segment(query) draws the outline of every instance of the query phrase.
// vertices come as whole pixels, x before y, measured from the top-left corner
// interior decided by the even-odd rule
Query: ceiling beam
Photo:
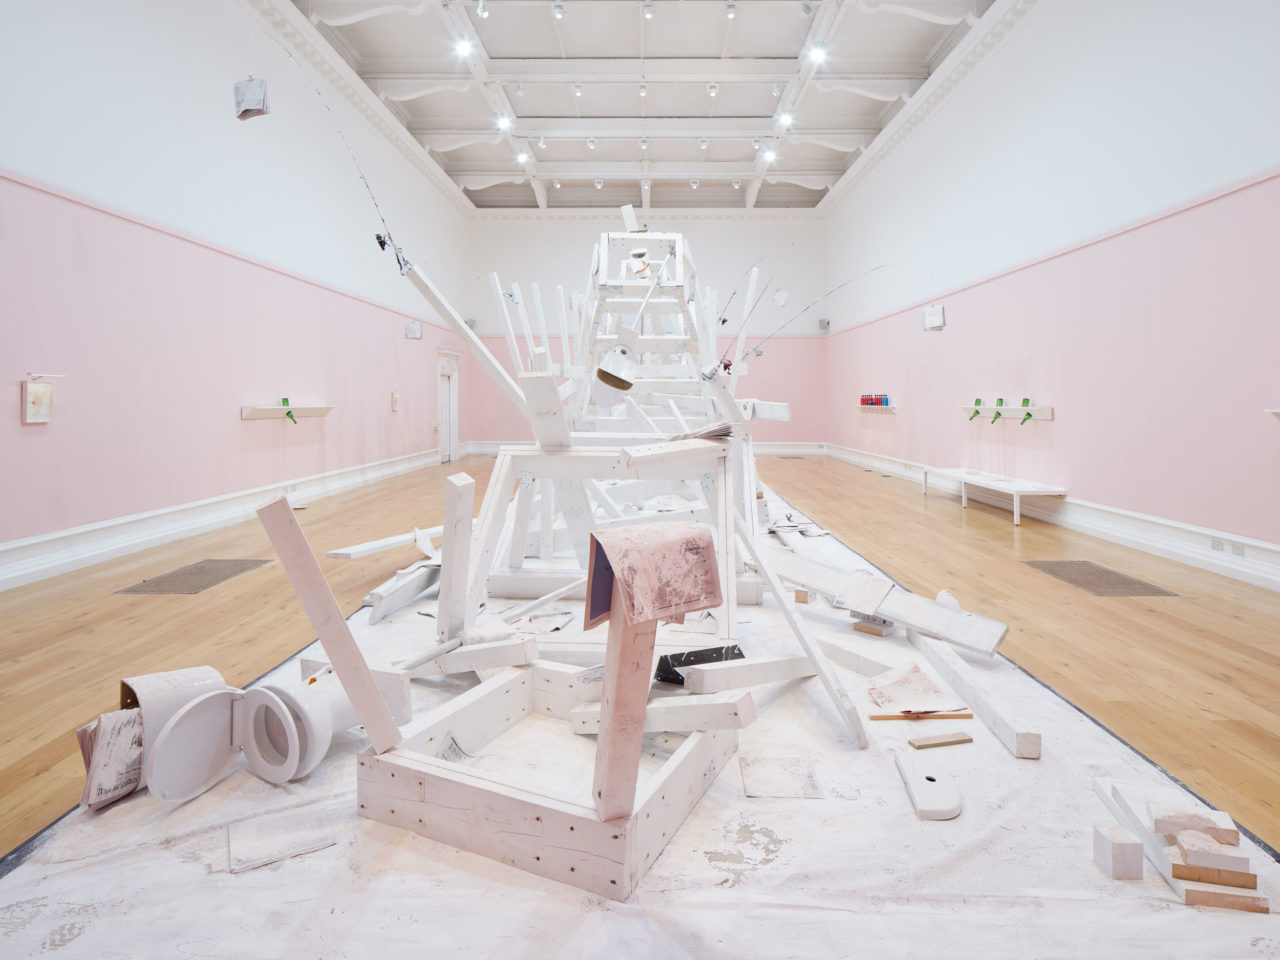
[[[600,139],[680,139],[706,137],[710,139],[744,139],[777,136],[798,142],[820,142],[817,137],[840,136],[873,136],[881,130],[877,121],[829,128],[819,127],[780,131],[774,118],[746,117],[706,117],[644,118],[631,117],[549,118],[523,117],[515,119],[511,132],[513,136],[536,139],[542,135],[550,139],[584,139],[591,136]],[[408,128],[413,135],[423,138],[472,138],[472,142],[496,142],[501,136],[494,126],[476,128],[461,118],[444,118],[444,123],[411,122]]]
[[[431,0],[441,19],[454,36],[470,43],[470,52],[462,58],[474,82],[479,85],[487,104],[496,117],[515,118],[515,113],[500,83],[489,82],[487,66],[490,59],[471,20],[462,4],[450,3],[445,0]],[[500,132],[500,139],[506,139],[513,152],[513,162],[518,156],[524,159],[517,165],[528,179],[539,206],[545,208],[547,204],[546,192],[534,186],[538,178],[537,162],[531,145],[509,128]],[[460,186],[466,187],[462,180],[455,177]],[[518,176],[513,182],[520,182]]]
[[[819,92],[834,92],[851,93],[882,102],[905,101],[917,91],[927,77],[927,73],[918,76],[906,77],[894,77],[870,74],[820,74],[813,79],[813,88]]]
[[[541,178],[586,181],[602,178],[608,181],[649,179],[654,181],[695,179],[718,180],[746,179],[754,175],[755,165],[750,161],[691,161],[667,161],[655,162],[641,161],[572,161],[542,162],[537,170]],[[843,173],[843,165],[806,164],[787,171],[769,170],[765,178],[771,181],[799,182],[813,178],[833,180]],[[517,182],[525,178],[517,166],[504,170],[491,164],[458,164],[452,170],[452,175],[460,181],[466,177],[492,178],[494,182]]]
[[[539,58],[491,60],[488,65],[489,76],[495,80],[533,82],[755,82],[759,83],[788,82],[798,75],[798,67],[794,58],[697,58],[613,59],[593,58],[575,59]]]
[[[829,40],[834,34],[846,10],[846,0],[822,0],[813,15],[811,25],[798,57],[799,73],[795,81],[787,85],[780,97],[773,116],[776,136],[784,135],[789,125],[782,119],[787,116],[794,118],[804,95],[812,83],[819,65],[810,55],[813,50],[825,50]],[[762,147],[757,156],[754,174],[745,192],[745,207],[753,208],[767,174],[775,176],[766,148]]]

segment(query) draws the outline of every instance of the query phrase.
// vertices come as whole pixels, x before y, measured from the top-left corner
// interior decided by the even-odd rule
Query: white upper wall
[[[859,277],[835,298],[833,328],[866,322],[1159,213],[1280,165],[1280,59],[1273,48],[1280,33],[1280,3],[1270,0],[1041,0],[1021,24],[909,135],[826,216],[832,284]]]
[[[751,217],[737,215],[684,217],[660,210],[636,210],[639,222],[653,232],[681,232],[689,243],[701,288],[716,290],[721,313],[730,319],[721,329],[721,336],[734,336],[740,328],[746,296],[746,277],[753,265],[759,268],[759,290],[765,293],[749,319],[748,332],[753,337],[764,337],[826,292],[827,269],[821,224],[810,215],[778,216],[776,211]],[[542,216],[477,220],[471,225],[469,260],[472,272],[466,310],[480,334],[499,335],[504,331],[488,275],[496,270],[505,290],[516,282],[527,295],[530,283],[537,282],[549,312],[557,283],[563,286],[566,295],[586,292],[593,248],[602,233],[624,230],[621,214],[608,209],[597,219],[564,219]],[[825,301],[796,319],[782,331],[785,335],[819,334],[818,318],[827,316]],[[785,307],[772,303],[773,292],[780,287],[788,294]],[[724,308],[735,288],[738,295]]]
[[[457,257],[467,224],[462,210],[379,134],[301,58],[293,62],[262,18],[240,0],[44,0],[9,5],[0,39],[0,167],[414,316],[428,316],[425,302],[398,273],[392,254],[380,252],[373,239],[383,226],[333,121],[346,134],[399,244],[415,261]],[[270,115],[239,122],[233,114],[233,84],[251,74],[268,78]],[[437,281],[451,295],[464,271],[438,272]],[[312,30],[301,16],[296,17],[304,34]]]

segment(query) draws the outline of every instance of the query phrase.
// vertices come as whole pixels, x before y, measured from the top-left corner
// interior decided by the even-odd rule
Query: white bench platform
[[[929,474],[959,482],[961,486],[962,507],[967,507],[967,486],[971,485],[1010,494],[1013,499],[1013,524],[1020,525],[1021,496],[1066,496],[1067,489],[1033,481],[1023,480],[961,468],[924,467],[922,480],[924,495],[928,493]]]

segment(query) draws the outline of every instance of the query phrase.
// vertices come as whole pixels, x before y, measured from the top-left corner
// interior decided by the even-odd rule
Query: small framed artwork
[[[45,381],[23,380],[21,394],[22,402],[22,423],[27,424],[42,424],[51,422],[52,409],[53,383]]]

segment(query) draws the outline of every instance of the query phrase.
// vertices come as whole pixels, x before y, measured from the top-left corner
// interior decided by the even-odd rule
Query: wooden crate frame
[[[412,723],[399,746],[380,755],[368,748],[357,758],[359,815],[418,833],[423,836],[615,900],[626,900],[738,747],[735,730],[692,732],[658,771],[640,783],[631,815],[602,821],[594,807],[548,796],[499,776],[458,766],[440,755],[454,746],[473,753],[533,713],[565,719],[571,707],[600,697],[600,679],[585,679],[581,668],[540,660],[526,666],[510,668]]]

